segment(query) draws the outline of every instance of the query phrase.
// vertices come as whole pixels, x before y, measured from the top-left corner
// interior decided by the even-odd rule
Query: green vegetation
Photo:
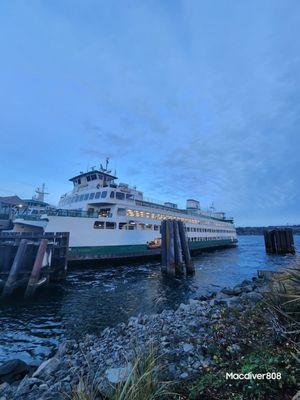
[[[244,312],[224,310],[223,319],[213,327],[214,333],[211,347],[209,346],[207,350],[215,362],[213,366],[200,372],[200,377],[190,385],[186,395],[191,400],[225,399],[244,400],[248,399],[259,400],[271,399],[286,400],[291,399],[299,389],[300,373],[300,350],[299,346],[300,340],[300,269],[292,269],[280,274],[274,274],[267,291],[262,302]],[[250,372],[254,373],[262,373],[273,372],[281,374],[281,379],[267,380],[242,380],[226,379],[226,372],[245,374]],[[231,338],[240,345],[240,351],[233,354],[228,351]],[[223,344],[216,339],[220,334],[224,337]],[[230,323],[235,324],[235,329],[230,328]]]

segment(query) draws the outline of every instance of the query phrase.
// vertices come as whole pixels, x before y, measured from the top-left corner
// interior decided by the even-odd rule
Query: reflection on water
[[[196,269],[195,276],[182,280],[168,279],[161,275],[159,263],[137,264],[130,264],[119,267],[106,266],[108,267],[78,269],[70,271],[67,279],[64,284],[48,289],[31,301],[19,300],[12,304],[0,306],[0,361],[9,358],[20,358],[30,363],[37,363],[48,355],[55,347],[60,338],[79,338],[86,333],[98,333],[106,326],[125,321],[131,316],[141,313],[158,312],[165,308],[175,307],[189,298],[195,291],[202,292],[221,286],[232,285],[256,274],[256,269],[264,269],[275,270],[285,266],[299,264],[300,254],[283,256],[265,255],[263,236],[239,237],[239,247],[235,248],[204,253],[194,258]],[[296,247],[300,249],[300,236],[295,236]]]

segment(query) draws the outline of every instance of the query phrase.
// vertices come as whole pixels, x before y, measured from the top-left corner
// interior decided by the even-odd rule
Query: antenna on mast
[[[32,197],[34,198],[32,199],[35,199],[39,201],[44,202],[44,196],[50,193],[45,192],[46,187],[45,184],[46,183],[43,183],[41,188],[38,187],[35,191],[36,195]]]

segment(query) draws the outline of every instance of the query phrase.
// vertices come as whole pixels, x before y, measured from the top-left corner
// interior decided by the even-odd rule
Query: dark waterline
[[[228,285],[233,285],[256,274],[257,269],[277,270],[283,267],[299,264],[300,255],[274,256],[265,255],[263,236],[241,236],[239,240],[239,246],[235,248],[204,253],[194,258],[196,270],[195,276],[184,280],[170,280],[161,275],[159,263],[130,264],[119,267],[84,268],[70,271],[65,283],[45,291],[32,301],[18,300],[14,304],[0,305],[0,361],[18,357],[31,364],[37,364],[48,356],[62,338],[78,338],[87,333],[99,333],[104,327],[127,321],[129,317],[142,313],[160,312],[163,308],[174,308],[196,293],[201,293]],[[300,236],[295,236],[296,248],[300,249]]]

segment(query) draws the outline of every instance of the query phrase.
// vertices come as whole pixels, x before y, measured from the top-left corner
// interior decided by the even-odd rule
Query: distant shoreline
[[[294,225],[292,226],[278,226],[258,227],[237,227],[236,229],[237,235],[241,236],[246,235],[263,235],[263,231],[266,229],[281,228],[290,228],[293,230],[293,234],[295,235],[299,235],[300,233],[300,225]]]

